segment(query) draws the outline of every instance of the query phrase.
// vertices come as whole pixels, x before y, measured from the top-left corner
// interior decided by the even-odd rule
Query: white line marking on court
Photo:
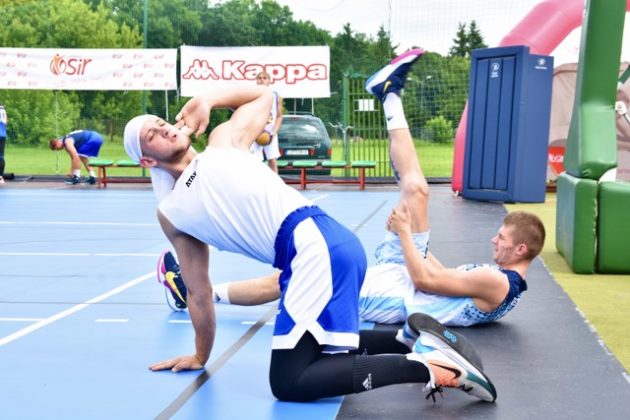
[[[0,317],[0,322],[37,322],[42,320],[45,318],[35,318],[15,317],[2,317],[1,319]]]
[[[116,226],[137,227],[141,226],[152,227],[159,226],[159,223],[142,223],[120,222],[77,222],[55,221],[0,221],[0,225],[71,225],[86,226],[90,225],[99,226]]]
[[[169,320],[166,322],[170,323],[179,324],[190,324],[193,322],[190,320]]]
[[[242,321],[241,324],[246,325],[254,325],[258,322],[254,321]],[[266,322],[265,325],[274,325],[274,322]]]
[[[61,256],[84,257],[157,257],[161,254],[155,253],[156,254],[142,253],[70,253],[48,252],[0,252],[0,256]]]
[[[0,346],[2,346],[27,335],[37,330],[86,308],[93,304],[98,303],[113,296],[150,278],[154,278],[155,272],[150,272],[111,290],[91,299],[84,303],[76,305],[68,309],[58,313],[50,317],[46,318],[20,330],[1,339],[0,340]]]
[[[330,194],[326,194],[319,196],[312,199],[313,202],[317,202],[322,200],[330,196]]]
[[[96,319],[95,322],[100,323],[127,323],[128,319],[107,318],[102,318],[104,319]]]

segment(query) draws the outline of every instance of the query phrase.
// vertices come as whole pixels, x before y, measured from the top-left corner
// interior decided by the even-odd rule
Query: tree
[[[468,37],[468,43],[469,51],[480,48],[488,48],[484,41],[480,31],[477,26],[476,20],[472,20],[469,26]]]
[[[466,32],[466,23],[459,23],[457,32],[456,36],[453,40],[454,45],[450,48],[449,52],[449,56],[453,57],[455,56],[466,57],[468,51],[467,49],[469,44],[468,41],[468,36]]]
[[[484,42],[483,38],[475,20],[474,20],[469,23],[468,30],[466,30],[466,24],[459,24],[456,36],[453,40],[454,44],[449,51],[449,57],[469,57],[473,49],[486,48],[487,46]]]
[[[138,32],[126,24],[118,24],[112,17],[114,13],[103,4],[94,6],[79,0],[57,0],[55,1],[35,1],[23,2],[15,1],[4,7],[0,16],[0,45],[9,45],[13,47],[50,48],[131,48],[141,45],[141,38]],[[17,110],[11,113],[12,127],[16,130],[12,139],[19,142],[36,144],[45,142],[50,138],[77,128],[93,128],[91,127],[76,127],[80,119],[93,117],[108,118],[114,107],[119,115],[131,115],[138,108],[133,104],[140,101],[140,92],[125,93],[121,92],[89,92],[12,90],[3,93],[6,108]],[[123,96],[136,99],[136,101],[122,101]],[[114,102],[119,106],[111,106]]]

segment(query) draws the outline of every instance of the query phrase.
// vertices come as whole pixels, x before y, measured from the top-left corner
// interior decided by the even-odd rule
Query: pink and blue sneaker
[[[417,48],[406,52],[393,59],[390,63],[372,75],[366,82],[365,87],[366,91],[374,95],[383,103],[387,94],[392,93],[400,94],[400,92],[404,87],[406,76],[412,65],[424,53],[423,49]]]

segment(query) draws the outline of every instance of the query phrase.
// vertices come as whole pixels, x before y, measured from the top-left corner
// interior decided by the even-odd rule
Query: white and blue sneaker
[[[366,81],[365,86],[366,91],[374,95],[383,103],[388,93],[396,93],[400,95],[400,92],[403,88],[405,83],[406,75],[410,69],[412,64],[424,53],[423,49],[417,48],[406,52],[393,59],[390,63],[375,73]]]
[[[427,367],[430,375],[430,379],[426,386],[429,392],[426,398],[432,398],[435,402],[435,393],[442,393],[444,387],[457,388],[486,402],[494,402],[497,397],[496,389],[490,380],[481,369],[468,359],[453,346],[451,340],[441,338],[433,332],[422,330],[416,342],[412,352],[408,354],[407,358],[421,363]],[[421,316],[427,316],[423,314],[413,314]]]
[[[396,337],[397,340],[408,347],[411,352],[421,332],[432,334],[444,341],[448,341],[448,344],[480,368],[483,369],[483,363],[473,344],[463,335],[449,328],[430,316],[420,313],[409,316],[402,329],[399,330]]]

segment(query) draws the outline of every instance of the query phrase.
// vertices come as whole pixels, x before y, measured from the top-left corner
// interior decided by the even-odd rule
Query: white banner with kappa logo
[[[330,54],[328,46],[243,47],[205,47],[183,46],[179,49],[181,53],[181,96],[192,97],[204,91],[208,91],[225,85],[246,84],[256,84],[256,76],[262,71],[266,71],[271,77],[271,87],[285,98],[315,98],[330,97]]]
[[[82,90],[177,90],[176,64],[177,60],[177,49],[50,49],[27,48],[0,48],[0,89]]]

